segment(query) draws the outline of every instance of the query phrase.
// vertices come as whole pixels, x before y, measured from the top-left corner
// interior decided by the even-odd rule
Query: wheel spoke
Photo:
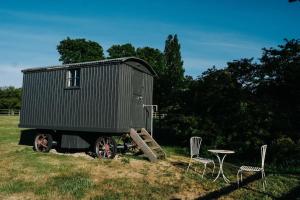
[[[104,146],[104,141],[102,140],[99,141],[99,146],[102,146],[100,147]]]
[[[39,145],[45,148],[49,147],[48,146],[42,143]]]

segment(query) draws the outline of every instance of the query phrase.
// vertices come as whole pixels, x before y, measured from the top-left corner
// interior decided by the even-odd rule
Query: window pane
[[[80,83],[80,69],[70,69],[69,71],[68,69],[67,76],[67,87],[79,87]]]
[[[74,80],[73,76],[70,80],[70,85],[71,87],[74,86]]]
[[[75,86],[80,86],[80,69],[76,69],[75,83]]]
[[[67,87],[71,87],[71,81],[70,83],[71,77],[71,72],[69,71],[67,71]]]

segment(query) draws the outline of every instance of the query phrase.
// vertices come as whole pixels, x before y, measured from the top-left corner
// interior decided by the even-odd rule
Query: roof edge
[[[142,59],[135,57],[124,57],[123,60],[123,62],[132,61],[134,61],[144,65],[152,74],[152,75],[157,77],[158,76],[157,74],[149,63]]]
[[[153,76],[158,76],[157,74],[151,66],[151,65],[146,62],[145,60],[135,57],[120,57],[122,58],[108,59],[101,60],[95,61],[91,61],[85,62],[73,63],[58,65],[47,66],[43,67],[39,67],[29,68],[21,70],[22,73],[27,72],[44,71],[60,69],[64,68],[73,67],[90,64],[107,63],[124,63],[128,61],[134,61],[139,63],[142,64],[147,67],[147,69],[151,72]]]

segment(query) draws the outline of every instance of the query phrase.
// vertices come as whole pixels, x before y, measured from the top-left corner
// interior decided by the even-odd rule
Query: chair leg
[[[186,171],[187,173],[191,165],[191,161],[190,159],[188,167]]]
[[[206,165],[208,164],[204,164],[204,169],[202,174],[202,178],[203,178],[206,170]]]
[[[239,188],[239,176],[240,170],[238,170],[237,175],[237,184]]]
[[[242,169],[241,172],[241,183],[243,180],[242,173]]]
[[[266,187],[267,185],[265,172],[263,170],[264,176],[264,181]]]
[[[262,175],[262,179],[263,191],[265,191],[266,182],[265,179],[265,175],[264,171],[261,171]]]

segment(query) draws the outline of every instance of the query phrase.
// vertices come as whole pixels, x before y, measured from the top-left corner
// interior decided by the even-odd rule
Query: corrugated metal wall
[[[126,129],[130,128],[131,124],[131,117],[132,119],[131,112],[131,108],[132,88],[132,68],[126,64],[122,64],[122,65],[119,69],[119,82],[120,84],[118,90],[119,95],[118,102],[118,127],[122,127],[122,128]]]
[[[132,86],[132,80],[133,68],[125,63],[115,64],[104,64],[98,63],[88,67],[80,67],[80,89],[66,89],[66,73],[67,69],[59,69],[47,71],[25,72],[23,80],[23,92],[20,122],[20,127],[53,129],[58,130],[91,131],[98,132],[124,132],[129,130],[135,123],[131,121],[132,117],[131,108]],[[152,104],[153,77],[149,74],[143,73],[144,89],[143,94],[144,104]],[[150,126],[150,116],[147,121],[144,126],[149,130]]]
[[[115,65],[110,65],[96,66],[81,68],[80,89],[66,89],[66,70],[63,69],[57,70],[24,73],[23,93],[23,97],[21,113],[20,126],[24,127],[49,128],[65,130],[79,130],[80,127],[85,130],[112,131],[117,128],[117,103],[118,81],[118,72],[119,66]]]

